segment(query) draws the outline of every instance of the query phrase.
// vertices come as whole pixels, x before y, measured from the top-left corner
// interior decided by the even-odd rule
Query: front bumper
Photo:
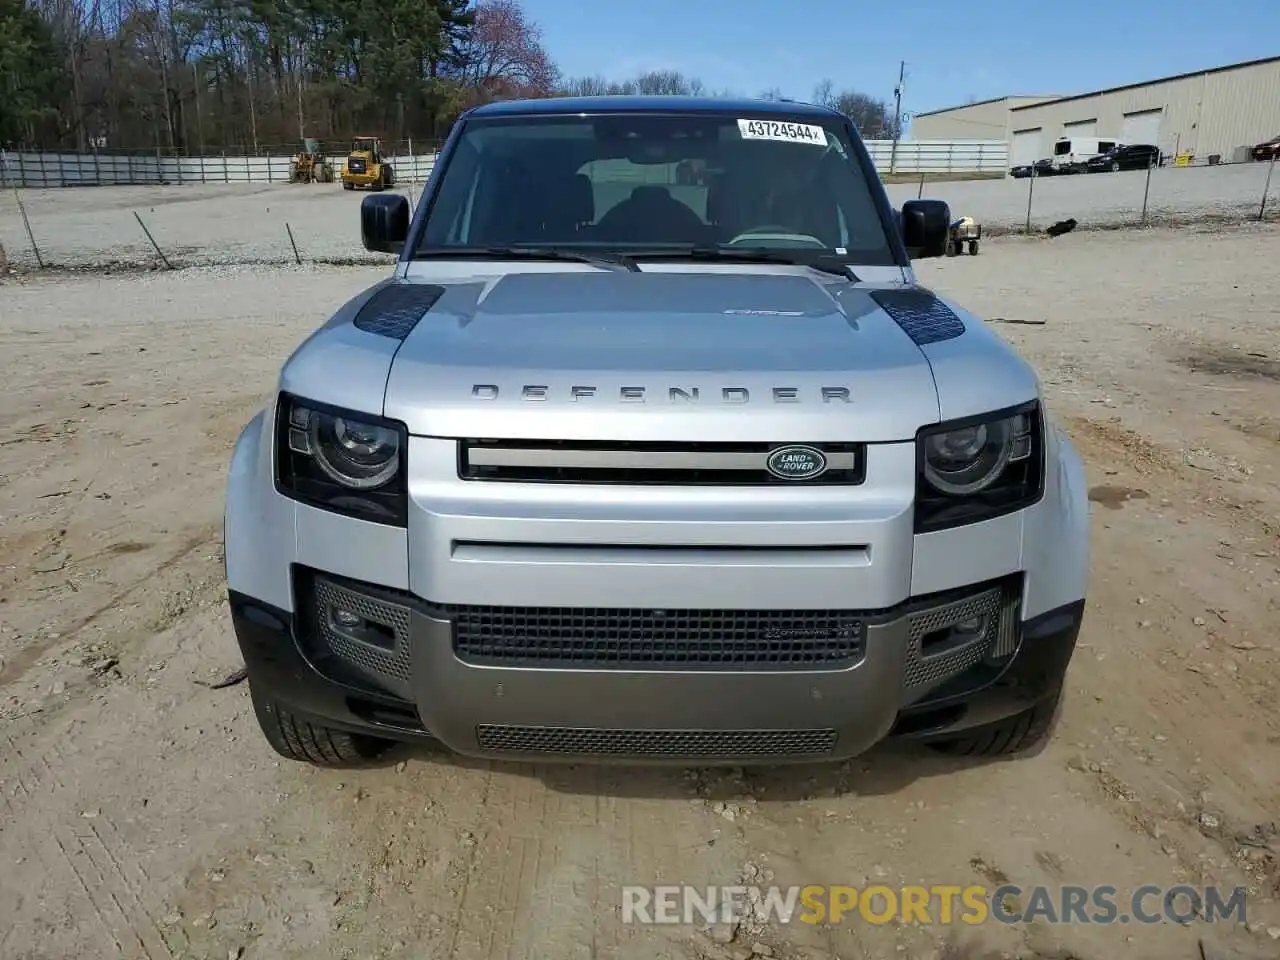
[[[910,600],[889,610],[853,612],[843,648],[826,647],[824,663],[803,662],[814,648],[779,641],[765,655],[744,641],[702,645],[706,663],[675,663],[661,644],[637,645],[623,620],[585,624],[606,611],[573,610],[573,617],[538,621],[529,607],[472,608],[434,606],[405,591],[394,591],[294,567],[295,615],[235,592],[229,595],[233,622],[255,691],[320,724],[400,740],[435,739],[459,754],[492,759],[741,764],[849,758],[890,737],[940,738],[1014,715],[1055,692],[1073,652],[1084,601],[1020,622],[1021,578],[1016,576]],[[377,629],[357,636],[336,627],[331,613],[338,608],[353,612]]]
[[[269,411],[247,426],[232,458],[225,525],[225,557],[233,620],[255,693],[322,725],[402,740],[436,738],[460,754],[503,758],[744,763],[852,757],[888,736],[947,736],[1018,712],[1056,691],[1079,629],[1088,569],[1088,503],[1083,465],[1059,430],[1049,432],[1045,496],[1034,507],[968,526],[912,535],[915,452],[911,444],[880,445],[861,490],[625,487],[469,483],[456,478],[456,444],[413,437],[408,529],[360,521],[290,501],[273,488]],[[332,629],[321,614],[334,604],[371,622],[365,643]],[[999,622],[976,638],[946,633],[982,615]],[[698,663],[678,662],[693,639]]]

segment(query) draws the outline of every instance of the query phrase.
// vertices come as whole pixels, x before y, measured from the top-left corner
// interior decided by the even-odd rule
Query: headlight
[[[1043,422],[1039,405],[1035,402],[1012,409],[929,428],[918,436],[919,475],[917,485],[916,532],[935,530],[990,519],[1037,502],[1043,493]]]
[[[399,436],[394,430],[348,416],[325,413],[296,404],[290,411],[288,445],[292,452],[313,458],[326,475],[339,484],[356,489],[371,489],[381,486],[394,477],[399,465]]]
[[[926,478],[939,492],[959,496],[977,493],[998,480],[1008,465],[1026,459],[1031,453],[1031,428],[1028,414],[1020,413],[1003,419],[977,423],[927,435],[924,439],[924,466]]]
[[[404,471],[406,433],[403,426],[371,414],[351,412],[283,395],[277,409],[277,483],[281,493],[313,506],[376,522],[405,526],[407,499]]]

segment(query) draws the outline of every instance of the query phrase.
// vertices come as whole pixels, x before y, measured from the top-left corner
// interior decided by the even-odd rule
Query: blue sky
[[[848,0],[651,0],[584,3],[579,0],[522,0],[527,14],[543,28],[543,42],[566,75],[597,74],[621,80],[647,69],[672,68],[700,77],[712,90],[727,88],[752,96],[775,86],[791,97],[808,98],[818,80],[828,76],[836,86],[891,99],[900,59],[908,61],[903,110],[912,113],[1010,94],[1068,94],[1280,54],[1280,0],[1093,0],[966,3],[953,0],[907,0],[869,4]]]

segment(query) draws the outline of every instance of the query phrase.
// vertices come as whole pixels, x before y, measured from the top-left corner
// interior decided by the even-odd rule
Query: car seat
[[[602,217],[596,231],[598,238],[612,242],[635,243],[684,243],[699,244],[706,241],[707,225],[685,204],[672,197],[668,189],[661,185],[641,185],[633,189],[627,199],[618,204]]]

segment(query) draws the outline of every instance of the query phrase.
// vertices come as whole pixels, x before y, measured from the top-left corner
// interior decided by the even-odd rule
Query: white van
[[[1113,138],[1107,138],[1074,136],[1060,138],[1055,142],[1051,163],[1056,173],[1075,173],[1084,172],[1086,163],[1092,158],[1108,152],[1116,147],[1125,146],[1124,142]]]

